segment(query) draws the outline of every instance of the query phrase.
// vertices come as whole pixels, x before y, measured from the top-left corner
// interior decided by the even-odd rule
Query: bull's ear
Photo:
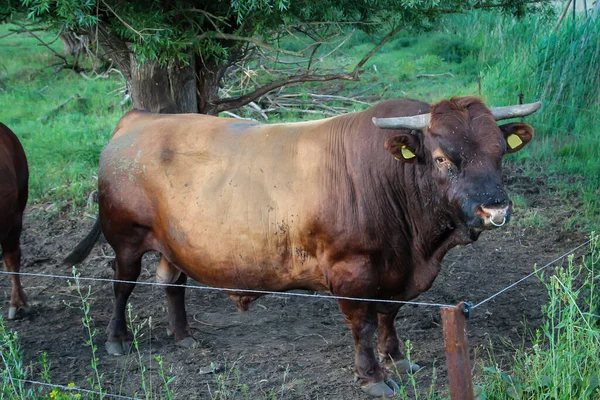
[[[404,133],[393,135],[387,138],[385,144],[385,148],[392,153],[397,160],[412,163],[416,163],[423,159],[421,139],[416,131],[412,131],[409,133]]]
[[[504,135],[505,139],[507,142],[506,153],[513,153],[518,151],[522,149],[534,136],[533,129],[531,126],[525,123],[518,122],[516,123],[510,123],[499,126]]]

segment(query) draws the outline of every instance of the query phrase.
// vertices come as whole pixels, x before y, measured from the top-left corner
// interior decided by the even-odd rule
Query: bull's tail
[[[87,235],[76,247],[65,259],[63,263],[71,266],[81,262],[88,256],[98,239],[101,233],[100,219],[98,216],[91,230]]]

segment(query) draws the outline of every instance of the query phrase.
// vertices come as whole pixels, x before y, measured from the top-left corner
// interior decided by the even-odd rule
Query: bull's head
[[[470,97],[445,100],[432,106],[430,114],[392,118],[373,118],[374,124],[380,128],[399,130],[386,139],[385,146],[399,162],[423,164],[429,169],[443,196],[454,206],[461,209],[465,224],[475,233],[485,229],[503,225],[511,218],[512,204],[503,186],[501,166],[503,155],[521,150],[533,137],[533,130],[530,125],[518,122],[498,126],[497,120],[519,117],[531,114],[540,108],[541,103],[537,103],[489,109],[477,99]]]

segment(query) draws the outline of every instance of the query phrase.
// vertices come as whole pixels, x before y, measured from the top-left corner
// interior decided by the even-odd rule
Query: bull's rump
[[[9,169],[7,165],[3,165],[2,160],[0,160],[0,243],[4,240],[12,228],[12,227],[15,222],[15,217],[18,211],[18,194],[17,185],[13,170]],[[2,151],[0,151],[0,156],[2,155]]]
[[[4,124],[0,123],[0,241],[2,241],[10,231],[21,215],[27,200],[27,188],[28,170],[24,151],[15,134]]]
[[[295,287],[323,288],[322,275],[318,270],[317,253],[307,245],[322,196],[320,151],[310,123],[291,125],[291,129],[281,129],[281,125],[258,125],[241,121],[194,115],[159,116],[149,114],[147,118],[138,118],[129,125],[122,125],[101,155],[99,180],[101,213],[119,216],[118,230],[128,225],[149,227],[152,237],[152,247],[195,279],[209,285],[280,290]]]

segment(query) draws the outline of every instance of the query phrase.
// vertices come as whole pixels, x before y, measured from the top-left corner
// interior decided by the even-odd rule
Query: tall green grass
[[[95,175],[100,151],[109,138],[118,120],[124,111],[119,104],[122,98],[117,91],[125,84],[119,75],[113,74],[106,77],[91,75],[89,80],[69,69],[56,70],[61,61],[29,34],[14,34],[0,40],[0,120],[15,132],[24,146],[30,168],[30,204],[52,202],[59,207],[85,204],[87,196],[96,186]],[[42,40],[49,42],[56,38],[53,32],[35,32]],[[0,36],[9,34],[14,25],[2,24],[0,28]],[[62,52],[61,43],[59,39],[50,45],[55,51]]]
[[[597,228],[600,224],[600,135],[598,129],[600,122],[600,20],[581,19],[564,21],[557,31],[553,31],[555,22],[533,17],[518,21],[502,18],[493,20],[482,16],[474,26],[482,32],[474,37],[483,42],[481,64],[486,59],[497,62],[482,68],[482,94],[491,105],[514,104],[519,93],[523,94],[526,102],[541,100],[544,108],[526,120],[535,128],[536,138],[530,145],[528,151],[518,152],[515,158],[518,162],[535,164],[543,169],[543,174],[559,187],[565,197],[576,195],[581,201],[581,207],[577,210],[579,219],[576,225],[583,228]],[[483,55],[495,53],[500,55],[489,58]]]
[[[534,332],[532,348],[518,350],[513,359],[508,361],[508,365],[498,365],[492,356],[491,362],[483,367],[483,374],[477,388],[478,399],[547,399],[562,400],[599,398],[600,394],[600,352],[600,328],[599,324],[600,296],[598,285],[600,278],[600,241],[597,236],[592,242],[590,255],[582,260],[581,264],[576,265],[571,256],[566,267],[558,270],[551,276],[541,276],[549,294],[549,303],[543,307],[544,324]]]

